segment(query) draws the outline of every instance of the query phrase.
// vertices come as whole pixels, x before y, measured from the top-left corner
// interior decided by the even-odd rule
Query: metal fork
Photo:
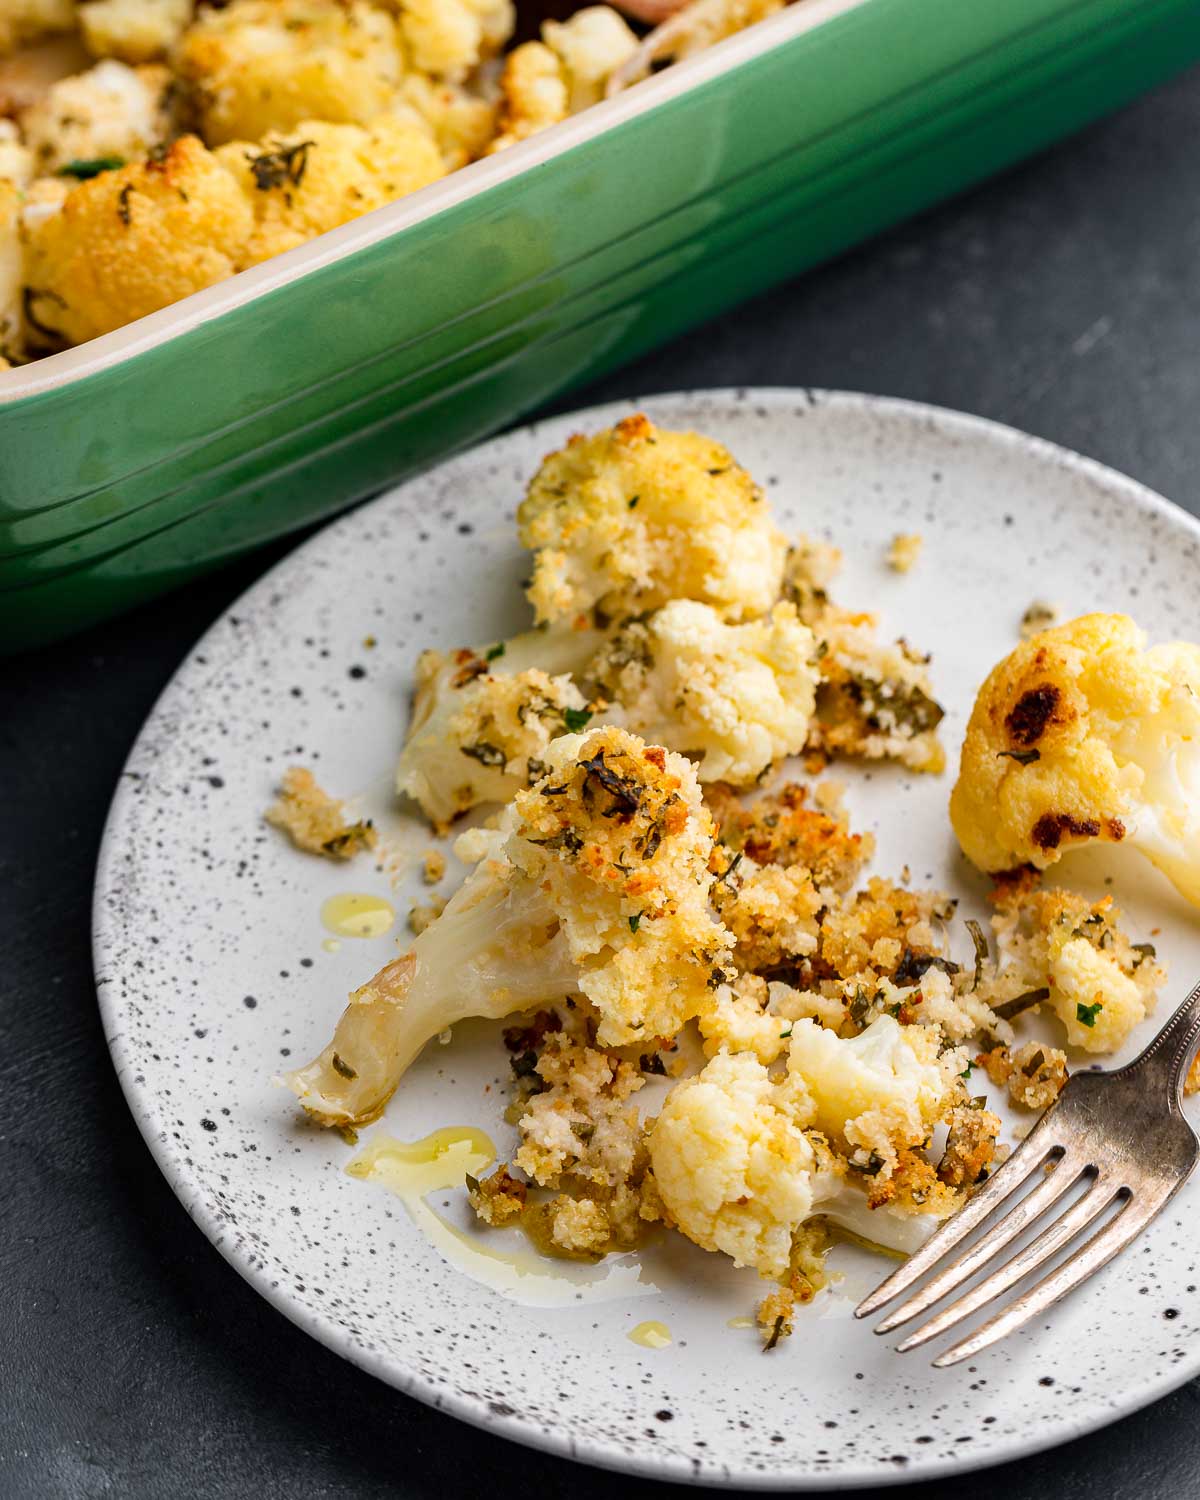
[[[1075,1073],[1026,1139],[965,1206],[935,1231],[931,1238],[856,1308],[855,1317],[867,1317],[913,1286],[1008,1201],[1019,1188],[1040,1172],[1043,1179],[968,1247],[880,1322],[875,1331],[886,1334],[924,1313],[969,1280],[1082,1182],[1086,1190],[1065,1210],[1047,1220],[1035,1238],[898,1344],[903,1353],[938,1337],[1016,1285],[1105,1218],[1073,1253],[973,1332],[934,1359],[934,1366],[946,1367],[973,1356],[1042,1313],[1081,1284],[1132,1242],[1184,1184],[1200,1159],[1200,1140],[1181,1112],[1181,1086],[1200,1035],[1200,988],[1198,984],[1149,1046],[1130,1064],[1115,1071]]]

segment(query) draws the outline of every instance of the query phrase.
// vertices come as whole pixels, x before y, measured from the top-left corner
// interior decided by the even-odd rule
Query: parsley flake
[[[1082,1003],[1077,1003],[1076,1012],[1077,1021],[1090,1028],[1094,1027],[1097,1014],[1103,1007],[1102,1002],[1098,1001],[1088,1006]]]
[[[571,733],[577,733],[582,731],[590,721],[593,716],[592,711],[585,709],[576,709],[568,707],[563,710],[563,719],[566,730]]]

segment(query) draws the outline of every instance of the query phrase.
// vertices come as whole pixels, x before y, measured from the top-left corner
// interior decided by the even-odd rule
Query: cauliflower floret
[[[767,1276],[782,1276],[788,1268],[794,1230],[812,1215],[838,1179],[821,1160],[803,1129],[809,1122],[804,1104],[772,1081],[766,1067],[750,1052],[720,1053],[698,1075],[677,1085],[668,1096],[646,1142],[661,1203],[676,1226],[700,1247],[730,1255],[736,1265],[751,1265]]]
[[[515,23],[515,11],[512,0],[397,0],[401,33],[413,65],[421,72],[459,82],[483,61],[496,54],[511,37]]]
[[[574,114],[602,99],[609,76],[632,56],[638,45],[637,38],[619,12],[606,5],[593,5],[577,11],[565,21],[547,20],[542,27],[543,42],[559,57],[567,84],[569,113]]]
[[[34,153],[37,170],[48,175],[77,163],[87,166],[108,160],[115,165],[141,158],[172,134],[170,75],[165,67],[155,65],[133,68],[115,60],[105,60],[85,72],[61,80],[51,86],[42,99],[23,112],[22,123],[26,144]]]
[[[766,981],[757,975],[741,974],[732,986],[721,986],[715,993],[712,1007],[699,1017],[699,1028],[703,1038],[705,1055],[711,1058],[721,1051],[753,1053],[767,1067],[782,1054],[791,1031],[790,1023],[768,1009],[774,997]]]
[[[400,96],[427,124],[433,133],[447,171],[453,171],[483,155],[495,133],[497,125],[498,105],[490,100],[476,96],[457,84],[429,79],[420,74],[410,73],[404,77]]]
[[[24,334],[22,305],[24,278],[24,262],[20,234],[21,195],[16,185],[0,177],[0,357],[10,364],[18,362],[24,354]]]
[[[1200,646],[1182,642],[1145,649],[1145,636],[1127,616],[1092,614],[1026,640],[990,673],[980,690],[967,730],[958,781],[950,800],[951,819],[964,853],[983,870],[998,873],[1027,863],[1041,870],[1057,861],[1069,846],[1098,840],[1131,844],[1158,866],[1188,900],[1200,906]]]
[[[1147,1014],[1146,995],[1136,982],[1109,955],[1098,950],[1085,937],[1071,937],[1061,928],[1052,933],[1050,949],[1050,1006],[1065,1026],[1069,1044],[1090,1052],[1102,1053],[1116,1050]]]
[[[873,1156],[881,1163],[895,1162],[903,1151],[923,1144],[958,1090],[951,1064],[940,1062],[937,1029],[911,1025],[902,1027],[892,1016],[881,1015],[858,1035],[845,1040],[811,1020],[794,1021],[788,1051],[788,1078],[803,1085],[813,1103],[812,1124],[864,1166]]]
[[[211,146],[238,139],[257,140],[272,131],[289,132],[306,120],[364,124],[393,106],[404,69],[403,52],[394,17],[362,0],[234,0],[223,9],[204,9],[182,37],[173,58],[177,73],[192,88],[205,138]]]
[[[114,57],[128,63],[144,63],[164,57],[179,39],[193,15],[193,0],[88,0],[79,6],[79,25],[88,50],[97,57]]]
[[[22,142],[19,130],[14,121],[0,118],[0,179],[21,188],[29,182],[34,173],[33,153]]]
[[[75,24],[75,0],[5,0],[0,10],[0,57],[12,52],[20,46],[41,37],[71,30]]]
[[[364,127],[307,120],[286,135],[272,134],[256,145],[233,142],[220,147],[214,155],[239,183],[254,216],[255,225],[239,258],[239,269],[255,265],[440,178],[445,173],[441,156],[425,124],[404,116],[380,116]]]
[[[569,89],[560,60],[554,52],[542,42],[529,41],[513,49],[506,58],[500,82],[501,100],[497,135],[488,147],[489,155],[500,151],[566,118],[569,110]]]
[[[814,707],[817,679],[812,632],[798,621],[794,606],[780,603],[765,618],[740,625],[727,624],[712,606],[683,598],[668,604],[646,620],[627,624],[599,654],[588,673],[606,697],[616,700],[611,718],[677,751],[700,755],[699,772],[702,781],[722,780],[737,786],[752,784],[775,762],[803,749]]]
[[[166,306],[235,272],[252,227],[252,213],[236,182],[194,136],[184,136],[161,156],[98,176],[70,192],[60,210],[33,222],[26,212],[28,298],[44,335],[79,344]]]
[[[425,1041],[465,1016],[503,1016],[572,994],[582,995],[596,1011],[598,1046],[644,1045],[675,1032],[710,1003],[711,988],[725,976],[729,936],[708,910],[712,829],[692,768],[687,761],[614,728],[555,739],[546,751],[547,775],[536,788],[519,794],[494,834],[478,833],[459,841],[459,855],[483,854],[482,863],[410,949],[354,994],[325,1052],[287,1080],[307,1108],[326,1124],[354,1123],[376,1116]]]
[[[505,802],[545,772],[544,753],[551,740],[566,730],[583,728],[589,717],[584,699],[567,675],[552,677],[537,668],[511,675],[491,675],[484,658],[466,650],[445,656],[435,651],[423,652],[417,663],[412,725],[397,769],[396,790],[415,799],[435,827],[444,828],[458,815],[481,802]]]
[[[778,598],[787,543],[773,522],[761,490],[718,442],[694,433],[659,430],[643,415],[635,415],[592,437],[577,435],[543,462],[517,512],[521,541],[535,553],[529,596],[539,621],[571,620],[598,611],[597,623],[654,609],[678,598],[711,604],[725,619],[735,620],[763,615]]]

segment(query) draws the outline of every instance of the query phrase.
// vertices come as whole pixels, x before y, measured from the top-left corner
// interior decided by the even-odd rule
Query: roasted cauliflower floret
[[[169,70],[157,65],[132,68],[119,61],[105,60],[85,72],[61,80],[51,86],[40,101],[23,112],[22,123],[26,145],[33,151],[37,172],[48,174],[77,165],[88,171],[104,161],[116,166],[141,158],[172,135],[173,129]]]
[[[787,543],[773,522],[761,490],[720,443],[694,433],[659,430],[643,415],[635,415],[592,437],[577,435],[541,464],[518,511],[520,538],[535,553],[529,596],[539,621],[575,620],[592,612],[598,623],[639,614],[680,598],[710,604],[726,619],[734,621],[764,614],[778,598]]]
[[[1146,649],[1144,634],[1127,616],[1092,614],[1027,639],[989,674],[980,690],[967,730],[959,777],[950,801],[951,820],[965,854],[983,870],[997,873],[1027,864],[1043,869],[1056,862],[1069,847],[1098,840],[1132,845],[1158,866],[1188,900],[1200,906],[1200,646],[1179,642]]]
[[[803,749],[814,707],[817,678],[812,633],[798,621],[793,605],[781,604],[761,619],[738,625],[726,623],[712,606],[683,598],[666,605],[644,621],[635,621],[622,628],[589,668],[587,676],[613,704],[611,717],[655,742],[699,757],[699,775],[703,781],[721,780],[736,785],[752,784],[776,762]]]
[[[0,56],[10,53],[25,43],[72,29],[76,20],[74,0],[5,0],[0,10]]]
[[[89,0],[79,6],[79,25],[88,50],[97,57],[114,57],[131,64],[143,63],[163,58],[177,42],[192,17],[194,8],[193,0]]]
[[[377,1115],[425,1041],[465,1016],[503,1016],[572,994],[582,995],[597,1013],[597,1045],[646,1044],[675,1032],[709,1003],[711,988],[724,977],[729,937],[708,910],[712,829],[693,770],[685,760],[612,728],[556,739],[546,750],[547,774],[535,788],[518,794],[497,834],[467,834],[457,843],[460,852],[487,856],[411,949],[353,995],[330,1044],[316,1060],[287,1079],[306,1107],[324,1123],[354,1123]]]
[[[364,127],[307,120],[286,135],[272,134],[256,145],[228,142],[214,154],[240,185],[256,222],[239,259],[239,269],[255,265],[440,178],[445,173],[441,156],[426,126],[405,116],[380,116]]]
[[[415,799],[435,827],[445,827],[462,812],[482,802],[505,802],[545,773],[544,754],[551,740],[563,733],[583,728],[590,717],[582,695],[567,676],[552,677],[535,668],[512,675],[491,675],[485,658],[467,650],[448,655],[426,650],[418,661],[412,725],[397,770],[397,790]]]
[[[419,72],[454,81],[461,81],[482,62],[497,53],[511,36],[516,21],[513,0],[397,0],[400,30],[411,63]]]
[[[857,1165],[894,1164],[902,1152],[922,1145],[960,1090],[951,1064],[939,1059],[940,1038],[935,1029],[916,1025],[902,1026],[893,1018],[883,1014],[858,1035],[845,1040],[810,1019],[794,1022],[788,1048],[788,1076],[813,1101],[810,1123],[820,1130]]]
[[[766,1067],[750,1052],[722,1053],[711,1060],[699,1075],[677,1085],[668,1096],[646,1141],[657,1190],[672,1223],[703,1249],[727,1253],[738,1266],[752,1266],[767,1276],[780,1277],[788,1270],[794,1231],[817,1210],[821,1200],[835,1189],[838,1179],[826,1152],[819,1155],[803,1128],[810,1123],[808,1100],[794,1101],[788,1089],[773,1082]]]
[[[400,98],[424,120],[432,132],[442,156],[446,171],[453,171],[484,154],[496,131],[499,106],[490,100],[477,96],[455,83],[430,79],[421,74],[408,73],[403,80]]]
[[[206,141],[212,146],[233,140],[257,140],[271,132],[290,132],[303,122],[365,123],[393,106],[404,69],[403,52],[394,17],[363,0],[236,0],[222,9],[203,8],[172,54],[177,73],[192,90]]]
[[[27,275],[29,305],[44,335],[79,344],[166,306],[235,272],[252,227],[251,210],[236,181],[195,137],[184,136],[163,155],[98,176],[73,190],[59,210],[31,225],[26,215],[28,242]]]
[[[569,89],[559,58],[543,42],[529,41],[515,48],[506,57],[500,81],[501,101],[497,134],[488,148],[489,153],[498,152],[566,118],[569,110]]]
[[[559,59],[568,90],[568,112],[574,114],[603,99],[606,83],[611,74],[631,57],[637,48],[637,38],[619,12],[606,5],[592,5],[577,11],[565,21],[547,20],[542,27],[542,39]]]

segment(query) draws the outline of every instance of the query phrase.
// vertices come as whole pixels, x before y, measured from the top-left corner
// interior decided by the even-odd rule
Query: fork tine
[[[940,1335],[1035,1270],[1092,1223],[1122,1194],[1122,1189],[1113,1186],[1111,1179],[1096,1180],[1084,1196],[1044,1228],[1038,1236],[981,1282],[918,1328],[897,1346],[899,1352],[906,1352]]]
[[[861,1318],[868,1316],[909,1288],[944,1255],[952,1249],[994,1209],[1017,1189],[1053,1154],[1063,1152],[1062,1145],[1051,1140],[1047,1125],[1054,1112],[1052,1105],[1028,1137],[974,1196],[956,1213],[936,1229],[930,1238],[855,1308],[854,1317]]]
[[[1149,1201],[1129,1199],[1121,1212],[1088,1240],[1067,1260],[966,1338],[947,1350],[933,1361],[934,1366],[944,1368],[976,1354],[1027,1323],[1077,1287],[1122,1251],[1156,1215],[1171,1193]]]
[[[877,1334],[886,1334],[925,1311],[965,1282],[1079,1182],[1084,1168],[1072,1169],[1072,1164],[1064,1157],[1058,1163],[1053,1173],[1010,1209],[971,1247],[959,1258],[954,1259],[876,1326]]]

